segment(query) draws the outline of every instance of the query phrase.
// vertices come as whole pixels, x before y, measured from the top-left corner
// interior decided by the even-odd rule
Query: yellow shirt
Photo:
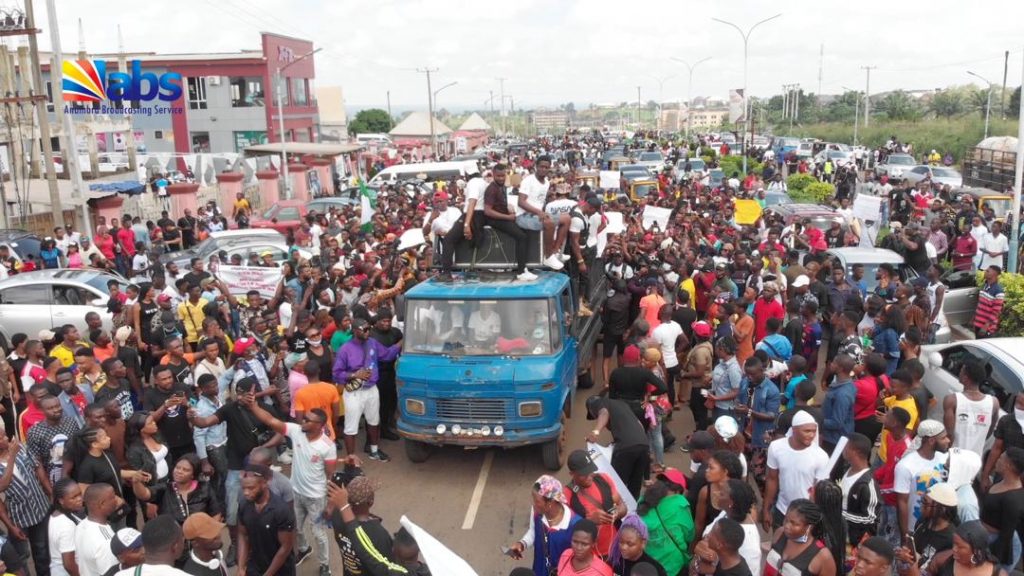
[[[74,350],[68,347],[62,342],[53,348],[50,353],[50,356],[58,359],[61,363],[63,367],[68,368],[74,364]],[[83,341],[76,342],[76,349],[79,347],[90,347],[90,345]]]
[[[679,288],[686,290],[689,295],[689,304],[690,308],[696,309],[696,298],[695,291],[696,293],[695,283],[692,277],[688,277],[680,282]]]
[[[178,310],[179,317],[183,323],[186,330],[186,340],[191,343],[197,343],[202,332],[202,325],[205,318],[205,314],[203,310],[208,303],[206,299],[200,298],[197,303],[193,305],[188,299],[179,305]]]
[[[907,431],[913,431],[917,427],[919,416],[916,403],[913,397],[909,396],[903,400],[898,400],[896,396],[889,396],[882,401],[888,410],[894,407],[901,407],[909,413],[911,418],[907,426]],[[886,458],[887,451],[886,447],[889,434],[888,430],[883,430],[879,450],[879,458],[884,462]]]

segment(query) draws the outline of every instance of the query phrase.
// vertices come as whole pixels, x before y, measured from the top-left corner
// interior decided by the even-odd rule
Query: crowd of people
[[[533,575],[798,574],[962,574],[1013,568],[1019,559],[1024,453],[1024,396],[1005,417],[988,389],[986,366],[964,358],[955,367],[964,391],[934,399],[922,385],[921,349],[942,325],[942,265],[967,266],[967,249],[956,241],[932,255],[924,229],[986,225],[985,215],[932,216],[945,205],[903,206],[894,187],[889,241],[922,276],[904,285],[895,270],[882,266],[869,291],[863,268],[848,270],[825,256],[827,248],[860,243],[853,221],[836,222],[830,231],[765,215],[754,226],[735,223],[734,198],[761,199],[789,167],[769,161],[761,173],[717,185],[667,172],[659,191],[635,202],[579,183],[574,170],[610,146],[591,136],[539,141],[522,154],[488,159],[463,177],[433,184],[430,194],[389,185],[379,192],[370,226],[362,226],[358,205],[310,215],[288,237],[288,260],[250,254],[248,265],[280,268],[281,279],[274,294],[238,293],[216,273],[231,261],[225,253],[191,261],[188,270],[158,263],[161,252],[202,242],[209,232],[247,223],[250,207],[241,194],[227,217],[214,205],[145,223],[131,216],[99,222],[93,239],[62,226],[47,240],[41,266],[117,270],[127,280],[108,283],[112,331],[98,314],[35,334],[14,334],[3,370],[5,435],[0,435],[0,518],[7,529],[0,556],[8,572],[81,576],[127,573],[224,574],[227,567],[263,574],[293,574],[298,564],[315,557],[321,575],[329,574],[329,523],[348,574],[429,574],[409,533],[390,534],[371,513],[376,483],[362,475],[362,459],[388,462],[382,443],[398,441],[395,365],[404,337],[395,317],[396,297],[436,273],[440,281],[458,281],[452,255],[459,243],[478,241],[485,226],[516,241],[514,273],[520,283],[538,278],[526,263],[528,237],[544,237],[544,268],[587,277],[588,266],[603,265],[610,289],[602,307],[580,313],[602,315],[603,391],[585,402],[591,441],[614,439],[611,466],[638,506],[629,512],[614,479],[597,471],[592,454],[580,450],[568,455],[568,483],[544,475],[532,486],[533,518],[527,532],[507,550],[514,559],[534,548]],[[994,247],[978,263],[986,278],[975,325],[979,338],[997,332],[1003,297]],[[625,230],[609,237],[601,260],[593,254],[610,212],[621,212]],[[399,250],[395,238],[416,227],[438,242]],[[665,464],[665,453],[679,445],[693,462],[687,474]],[[643,224],[647,205],[672,209],[667,226]],[[661,143],[670,159],[697,149]],[[465,327],[479,335],[491,326],[482,315]],[[513,208],[505,196],[514,174],[518,199]],[[25,272],[0,252],[6,274]],[[695,427],[684,430],[681,410],[691,411]],[[983,463],[986,440],[995,435],[995,447]],[[849,212],[849,198],[838,201],[841,215]],[[927,419],[941,405],[942,421]]]

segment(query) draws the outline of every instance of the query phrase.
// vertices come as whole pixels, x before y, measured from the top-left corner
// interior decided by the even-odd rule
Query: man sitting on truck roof
[[[555,219],[543,209],[545,205],[548,192],[551,182],[547,177],[551,167],[551,158],[547,155],[538,157],[535,167],[535,173],[525,177],[519,186],[515,223],[524,230],[543,231],[543,245],[545,249],[544,261],[547,266],[555,270],[561,270],[564,265],[556,253],[556,247],[562,243],[555,243]]]
[[[526,269],[527,251],[527,235],[520,227],[515,224],[516,216],[508,207],[505,185],[506,177],[506,166],[498,163],[493,169],[493,181],[484,192],[484,215],[485,223],[495,230],[511,236],[516,246],[516,267],[517,279],[521,281],[529,281],[536,280],[537,276]]]

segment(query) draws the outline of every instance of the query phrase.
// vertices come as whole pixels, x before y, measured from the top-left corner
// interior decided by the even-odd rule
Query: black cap
[[[249,474],[264,478],[268,481],[273,478],[273,473],[271,469],[264,465],[250,463],[245,466],[245,472]]]
[[[714,448],[715,444],[714,438],[707,430],[698,430],[693,433],[685,444],[686,450],[705,450]]]
[[[586,201],[592,208],[596,209],[600,209],[602,205],[602,200],[594,195],[593,197],[589,197]]]
[[[161,315],[161,323],[165,326],[173,326],[177,321],[175,314],[171,311],[164,311]]]
[[[569,471],[575,474],[583,475],[592,474],[597,472],[597,467],[594,463],[589,453],[585,450],[579,449],[570,453],[567,460],[567,464]]]
[[[353,320],[352,325],[353,330],[365,328],[369,326],[369,322],[363,318],[357,318]]]
[[[596,420],[598,413],[604,404],[604,398],[600,395],[592,395],[586,400],[587,420]]]

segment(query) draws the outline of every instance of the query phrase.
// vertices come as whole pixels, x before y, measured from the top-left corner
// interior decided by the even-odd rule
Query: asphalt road
[[[373,513],[383,518],[385,527],[393,534],[400,526],[399,519],[405,515],[462,557],[482,576],[505,576],[516,566],[531,566],[533,550],[528,550],[523,560],[515,561],[502,555],[500,547],[517,541],[527,529],[530,519],[530,488],[539,476],[548,472],[542,465],[539,445],[508,450],[494,449],[467,450],[452,447],[435,450],[427,462],[415,464],[407,460],[400,442],[383,442],[382,447],[393,459],[387,463],[364,461],[365,473],[379,482]],[[594,389],[579,391],[574,402],[573,416],[569,421],[569,449],[584,448],[586,434],[591,428],[585,418],[584,401],[602,385],[599,380]],[[674,420],[667,424],[680,440],[692,431],[693,423],[689,410],[675,411]],[[666,455],[666,464],[688,471],[689,457],[674,446]],[[299,568],[299,576],[316,576],[318,567],[314,557],[310,557]],[[332,537],[331,568],[335,576],[342,574],[340,555]],[[564,482],[568,480],[568,471],[564,468],[555,476]],[[600,441],[606,444],[612,439],[605,431]],[[600,381],[599,368],[595,373]]]

